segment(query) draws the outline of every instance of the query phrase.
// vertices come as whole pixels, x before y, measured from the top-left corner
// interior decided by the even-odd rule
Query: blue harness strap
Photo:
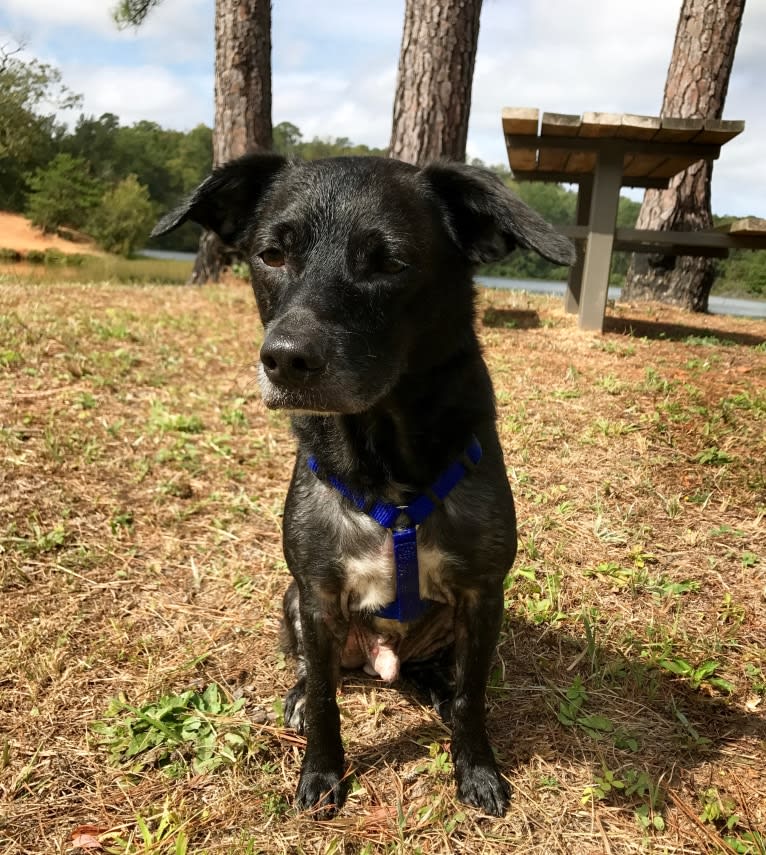
[[[404,622],[418,618],[430,607],[431,601],[420,598],[419,573],[417,550],[417,526],[427,519],[434,510],[481,459],[482,449],[478,439],[474,436],[463,454],[440,474],[428,490],[420,494],[407,506],[399,506],[380,500],[371,503],[361,494],[356,493],[334,476],[323,477],[316,459],[310,455],[307,465],[316,476],[330,485],[361,511],[392,532],[396,581],[396,598],[375,613],[377,617]]]

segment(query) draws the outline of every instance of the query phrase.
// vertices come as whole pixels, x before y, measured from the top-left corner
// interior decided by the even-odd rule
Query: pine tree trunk
[[[271,102],[271,0],[216,0],[215,19],[215,122],[213,136],[213,154],[215,166],[248,153],[271,150],[272,141]],[[216,282],[227,260],[225,247],[215,235],[205,232],[202,236],[190,283],[201,284],[211,279]]]
[[[478,38],[481,0],[406,0],[405,17],[394,106],[390,156],[420,165],[438,158],[448,158],[464,162],[471,98],[471,90]]]
[[[683,0],[663,100],[662,115],[685,118],[721,118],[746,0]],[[632,257],[622,294],[624,300],[656,300],[699,312],[707,311],[708,299],[715,275],[714,263],[711,259],[688,256],[677,257],[637,254]],[[637,225],[638,229],[693,230],[713,227],[710,196],[712,163],[701,161],[673,178],[667,190],[646,190]]]

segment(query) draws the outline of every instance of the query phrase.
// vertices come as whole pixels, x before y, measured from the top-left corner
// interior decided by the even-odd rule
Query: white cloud
[[[113,19],[113,10],[118,0],[31,0],[4,0],[4,12],[13,24],[35,26],[37,31],[54,27],[71,26],[107,38],[120,38],[120,33],[137,33],[146,38],[171,37],[181,40],[194,33],[196,37],[212,27],[211,0],[165,0],[150,12],[141,28],[137,30],[119,30]]]
[[[131,28],[123,32],[125,36],[130,36],[142,50],[145,58],[156,64],[188,63],[199,63],[201,68],[213,61],[214,41],[214,13],[211,0],[164,0],[161,4],[152,10],[140,28]]]
[[[275,31],[295,34],[310,35],[313,41],[372,43],[394,40],[398,48],[404,16],[404,0],[325,0],[283,0],[272,4]]]
[[[63,25],[69,25],[82,28],[88,31],[96,32],[103,36],[115,31],[115,26],[111,16],[111,5],[107,2],[93,2],[93,0],[39,0],[4,0],[5,11],[13,25],[36,24],[44,28]]]
[[[98,116],[105,112],[115,113],[125,125],[144,119],[155,121],[165,126],[188,129],[202,122],[211,123],[213,76],[182,77],[161,66],[148,65],[129,68],[118,66],[102,67],[95,75],[92,68],[81,66],[66,66],[64,70],[65,78],[72,89],[84,94],[83,111],[88,115]],[[210,112],[206,116],[199,103],[210,104]]]
[[[374,146],[386,146],[390,136],[395,76],[395,63],[385,67],[371,70],[357,78],[325,74],[275,74],[273,86],[274,94],[273,106],[274,122],[289,121],[298,126],[307,140],[315,136],[322,138],[346,136],[356,142]]]

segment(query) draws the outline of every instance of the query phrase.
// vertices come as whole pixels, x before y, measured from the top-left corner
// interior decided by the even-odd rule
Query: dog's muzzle
[[[327,366],[327,357],[326,348],[308,331],[284,331],[278,328],[267,335],[260,352],[260,359],[266,376],[271,383],[281,388],[301,390],[316,384]]]

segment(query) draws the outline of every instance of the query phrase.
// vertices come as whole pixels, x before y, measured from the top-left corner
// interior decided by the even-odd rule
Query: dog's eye
[[[274,268],[282,268],[285,264],[285,257],[283,252],[275,248],[269,248],[260,254],[260,259],[268,266]]]

